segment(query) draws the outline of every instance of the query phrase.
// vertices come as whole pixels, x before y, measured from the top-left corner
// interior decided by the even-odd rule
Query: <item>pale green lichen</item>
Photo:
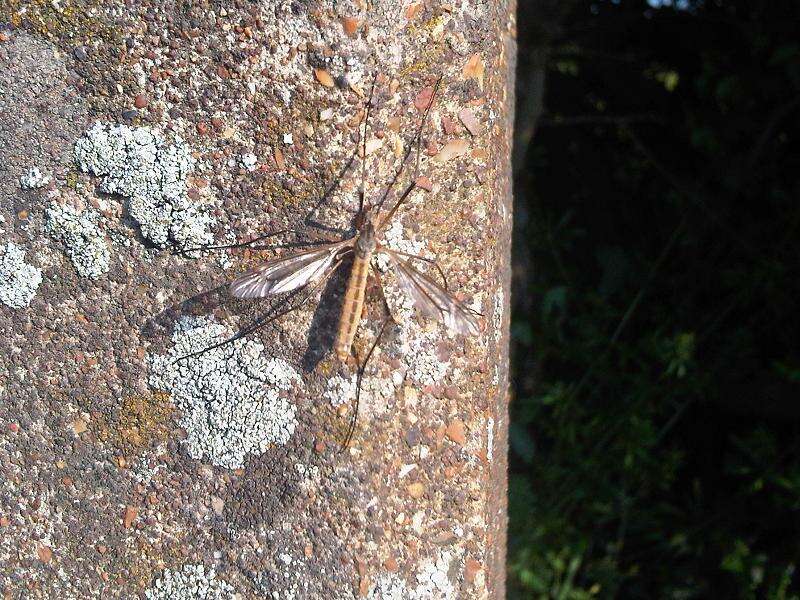
[[[217,579],[215,570],[211,568],[207,570],[203,565],[185,565],[181,570],[165,570],[160,577],[145,593],[145,597],[149,600],[232,600],[235,596],[234,588],[223,580]]]
[[[46,209],[46,231],[50,236],[64,244],[66,253],[79,275],[93,279],[97,279],[108,271],[110,267],[110,251],[105,236],[99,226],[99,213],[90,209],[85,209],[82,213],[68,205],[53,204]]]
[[[203,207],[193,204],[187,195],[186,178],[196,164],[188,146],[178,137],[170,144],[158,130],[146,127],[131,128],[125,125],[113,125],[97,123],[75,144],[74,153],[76,161],[82,171],[89,172],[102,177],[101,190],[110,193],[116,193],[128,198],[128,212],[139,224],[143,236],[160,248],[171,246],[183,250],[209,244],[213,238],[210,228],[215,219]]]
[[[207,317],[187,317],[176,324],[173,336],[173,346],[166,355],[158,355],[151,358],[149,383],[154,388],[170,393],[175,404],[181,413],[180,424],[187,432],[186,449],[192,458],[207,460],[216,465],[229,468],[243,467],[248,455],[264,453],[272,444],[286,444],[294,432],[297,423],[295,418],[296,408],[287,397],[288,390],[301,384],[300,375],[283,359],[264,357],[264,346],[256,340],[241,338],[216,348],[203,351],[230,338],[234,332]]]
[[[41,270],[24,262],[25,251],[14,243],[8,242],[4,249],[0,246],[0,301],[10,307],[16,309],[25,307],[29,305],[42,281]]]

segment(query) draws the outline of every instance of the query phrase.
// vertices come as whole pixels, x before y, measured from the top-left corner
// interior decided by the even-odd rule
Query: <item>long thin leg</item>
[[[340,452],[346,449],[351,441],[354,433],[359,410],[363,376],[367,365],[385,330],[388,324],[392,320],[389,316],[383,323],[364,361],[357,371],[356,390],[356,394],[354,410],[349,424],[346,436],[340,448]]]
[[[343,262],[340,258],[332,267],[321,279],[312,286],[308,292],[298,304],[291,305],[277,313],[257,319],[255,322],[239,331],[231,337],[223,341],[193,353],[182,356],[174,360],[173,364],[177,363],[186,359],[201,355],[205,353],[247,336],[252,333],[281,317],[301,307],[315,295],[328,280],[341,264]],[[287,303],[292,297],[282,300],[280,304]]]
[[[442,75],[437,80],[429,102],[425,109],[425,111],[415,134],[411,141],[411,143],[406,149],[402,161],[381,198],[376,207],[378,211],[382,208],[390,192],[400,176],[413,148],[414,144],[421,140],[423,129],[429,113],[434,103],[435,98],[442,80]],[[410,193],[410,189],[406,191]]]
[[[179,250],[174,253],[182,255],[192,252],[207,250],[213,250],[232,249],[245,247],[256,250],[275,249],[307,246],[322,245],[331,243],[331,240],[313,240],[290,242],[279,244],[260,246],[262,245],[254,245],[256,242],[286,233],[297,233],[292,230],[283,230],[267,234],[242,242],[230,244],[207,246]]]
[[[361,182],[359,188],[359,213],[362,213],[364,209],[365,195],[366,167],[367,154],[366,153],[366,146],[369,122],[375,86],[377,78],[377,72],[373,78],[366,109],[364,123],[364,130],[361,142],[362,149],[361,166]]]
[[[380,222],[380,223],[376,229],[380,231],[387,226],[393,216],[402,204],[416,187],[416,181],[414,180],[409,185],[392,208]]]
[[[314,213],[319,209],[322,204],[333,192],[339,185],[344,176],[353,164],[358,153],[357,147],[351,154],[348,160],[328,187],[323,192],[319,200],[307,213],[303,221],[305,225],[324,231],[341,235],[346,235],[350,232],[323,224],[313,218]]]

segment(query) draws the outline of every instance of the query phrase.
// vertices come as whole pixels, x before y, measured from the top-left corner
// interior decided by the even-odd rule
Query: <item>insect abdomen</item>
[[[339,322],[339,327],[335,346],[336,354],[341,361],[345,362],[349,355],[363,311],[366,283],[371,260],[371,253],[362,254],[356,251],[346,290]]]

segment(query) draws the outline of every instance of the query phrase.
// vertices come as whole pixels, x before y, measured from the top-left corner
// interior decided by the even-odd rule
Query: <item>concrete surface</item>
[[[506,413],[510,206],[509,169],[513,43],[511,8],[501,2],[291,2],[95,2],[11,0],[0,5],[0,310],[0,588],[7,598],[367,598],[408,599],[502,598],[504,591]],[[176,363],[176,359],[226,339],[278,305],[277,301],[234,301],[224,290],[238,273],[276,254],[275,250],[192,251],[194,247],[243,241],[269,231],[297,229],[276,239],[342,239],[352,225],[361,173],[359,158],[351,161],[374,73],[378,74],[367,145],[366,198],[379,199],[408,148],[437,78],[444,77],[425,131],[417,174],[424,178],[385,236],[388,246],[438,258],[457,297],[482,314],[480,336],[465,338],[413,313],[385,261],[376,261],[396,323],[379,343],[366,371],[357,428],[351,447],[339,451],[353,405],[354,366],[337,364],[331,350],[346,269],[302,307],[249,336]],[[376,337],[385,309],[373,284],[354,352],[363,357]],[[415,171],[414,153],[388,200],[396,197]]]

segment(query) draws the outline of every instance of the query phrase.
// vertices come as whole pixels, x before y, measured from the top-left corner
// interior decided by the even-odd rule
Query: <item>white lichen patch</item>
[[[492,323],[495,341],[498,342],[502,334],[502,323],[505,303],[504,302],[504,291],[502,287],[500,287],[495,294],[492,315]]]
[[[24,189],[35,189],[47,186],[51,179],[51,177],[42,173],[39,168],[34,166],[32,167],[24,174],[19,178],[20,186]]]
[[[79,275],[95,279],[108,272],[110,265],[110,253],[107,241],[99,226],[99,213],[91,209],[86,209],[81,212],[69,205],[54,204],[46,209],[46,223],[45,230],[50,236],[64,244],[66,253]]]
[[[409,378],[423,385],[441,384],[451,368],[451,362],[442,360],[436,353],[436,344],[440,337],[436,331],[425,330],[409,335],[407,343],[408,351],[404,353],[408,358],[408,374]]]
[[[10,307],[16,309],[25,307],[29,305],[42,281],[41,270],[24,262],[25,251],[14,243],[8,242],[4,248],[0,247],[0,301]]]
[[[393,250],[409,254],[425,256],[427,258],[431,258],[425,250],[426,246],[425,241],[407,239],[404,235],[404,230],[402,224],[399,219],[394,219],[384,233],[383,244]],[[378,253],[375,259],[375,263],[382,273],[388,271],[391,265],[391,261],[386,254]],[[415,260],[414,265],[418,270],[425,271],[427,266],[427,262]]]
[[[186,356],[228,340],[234,333],[209,317],[185,317],[176,324],[172,339],[174,345],[166,355],[157,355],[151,358],[149,383],[154,388],[168,392],[181,413],[180,424],[187,432],[186,447],[189,455],[198,460],[207,460],[215,465],[230,468],[242,467],[248,455],[265,453],[272,444],[286,444],[296,428],[296,408],[286,396],[287,391],[302,384],[300,376],[286,361],[263,357],[264,346],[256,340],[242,338],[190,357]]]
[[[116,193],[128,198],[128,212],[139,224],[143,236],[162,249],[170,244],[179,249],[187,249],[209,244],[213,238],[209,228],[214,222],[213,216],[200,206],[193,204],[187,195],[186,178],[196,164],[188,146],[178,136],[170,144],[158,130],[146,127],[133,127],[97,123],[75,144],[74,153],[76,161],[82,171],[89,172],[102,177],[101,190],[108,193]]]
[[[389,401],[395,394],[395,385],[392,379],[372,376],[363,376],[361,384],[360,409],[373,415],[383,413],[387,410]],[[322,394],[327,398],[335,408],[355,401],[357,390],[357,375],[353,374],[349,379],[336,375],[328,379],[326,386],[326,391]]]
[[[446,600],[453,600],[457,597],[456,593],[456,589],[450,578],[450,572],[454,557],[448,553],[443,553],[434,561],[425,562],[416,577],[418,584],[416,590],[416,594],[421,598],[426,598]]]
[[[406,581],[396,574],[383,574],[377,578],[375,585],[369,592],[367,596],[368,600],[454,600],[458,597],[456,587],[452,581],[450,575],[454,557],[451,553],[443,553],[434,561],[428,561],[423,564],[416,575],[416,584],[409,585]]]
[[[252,171],[256,169],[258,162],[257,157],[252,153],[246,153],[240,156],[240,165],[248,171]]]
[[[181,570],[165,570],[160,577],[145,593],[145,597],[149,600],[232,600],[235,596],[235,591],[233,587],[223,580],[217,579],[215,570],[211,568],[207,570],[203,565],[185,565]]]
[[[489,418],[487,421],[487,460],[491,463],[493,459],[494,443],[494,428],[495,422],[493,418]]]

